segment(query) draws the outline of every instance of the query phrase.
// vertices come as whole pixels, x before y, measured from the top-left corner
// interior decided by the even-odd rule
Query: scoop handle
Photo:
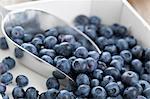
[[[4,7],[1,5],[0,6],[0,14],[2,17],[3,18],[6,16],[9,11],[9,10]]]

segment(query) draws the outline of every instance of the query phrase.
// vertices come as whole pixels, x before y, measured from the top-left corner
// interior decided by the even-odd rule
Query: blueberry
[[[45,38],[44,43],[45,48],[49,48],[50,49],[54,47],[57,43],[57,38],[53,36],[49,36]]]
[[[61,90],[56,98],[57,99],[76,99],[74,94],[73,93],[66,90]],[[55,99],[55,98],[54,97],[54,99]]]
[[[96,30],[97,29],[93,29],[92,30],[91,25],[86,25],[85,27],[85,31],[84,31],[86,35],[90,37],[91,39],[95,39],[97,37]]]
[[[116,60],[120,61],[121,64],[124,65],[124,59],[119,55],[114,55],[113,57],[112,55],[112,60]]]
[[[62,42],[64,43],[60,43],[59,45],[56,45],[54,49],[55,49],[56,53],[58,53],[58,55],[61,55],[67,57],[71,56],[72,54],[73,47],[72,44],[71,44],[67,42]]]
[[[113,82],[115,81],[113,77],[109,75],[108,75],[104,77],[103,78],[103,79],[101,83],[101,87],[102,85],[103,87],[107,85],[108,83]]]
[[[70,64],[68,60],[69,59],[64,58],[59,60],[58,60],[56,64],[56,67],[65,73],[69,74],[68,73],[70,72],[71,68]]]
[[[95,40],[97,41],[95,41],[98,46],[101,50],[104,49],[105,46],[108,45],[108,39],[106,37],[102,36],[99,37]]]
[[[107,97],[107,99],[122,99],[124,98],[120,95],[119,95],[115,97]]]
[[[19,45],[22,45],[23,44],[23,40],[21,39],[14,39],[13,41]]]
[[[137,74],[135,72],[131,71],[126,71],[128,72],[123,73],[121,77],[122,82],[125,84],[129,85],[133,85],[138,82],[139,78]]]
[[[127,41],[123,39],[119,39],[116,44],[117,48],[120,50],[118,51],[127,50],[129,47]]]
[[[150,98],[150,93],[149,95],[150,91],[150,87],[146,88],[143,92],[144,96],[148,99]]]
[[[84,25],[77,25],[76,28],[82,32],[84,32],[85,28]]]
[[[122,94],[124,90],[125,86],[121,81],[118,81],[117,83],[119,87],[120,91],[120,94]]]
[[[0,79],[1,83],[8,85],[9,84],[12,82],[13,76],[11,73],[7,72],[1,76]]]
[[[39,99],[46,99],[45,92],[44,92],[39,95]]]
[[[31,42],[37,49],[40,49],[43,44],[43,41],[39,38],[33,38]]]
[[[146,48],[144,54],[145,61],[146,60],[150,60],[150,48]]]
[[[141,95],[138,95],[136,99],[147,99],[147,98]]]
[[[142,74],[141,77],[142,80],[146,80],[146,81],[150,82],[150,74]]]
[[[108,83],[105,87],[106,91],[109,96],[117,96],[120,92],[120,90],[118,84],[114,82],[112,82]]]
[[[68,42],[73,44],[73,42],[74,44],[76,40],[75,39],[73,35],[64,35],[64,36],[61,40],[61,42]]]
[[[111,28],[107,26],[103,26],[103,28],[102,26],[99,32],[99,34],[107,38],[108,38],[112,37],[113,33],[112,29]]]
[[[97,67],[97,61],[91,57],[87,57],[89,58],[86,58],[87,68],[88,73],[89,72],[93,72]]]
[[[87,85],[91,84],[90,83],[89,77],[85,74],[79,74],[76,78],[76,82],[78,86],[83,84]]]
[[[14,99],[26,98],[25,97],[25,92],[22,88],[18,87],[15,87],[12,92],[12,95]]]
[[[65,58],[64,56],[56,56],[54,59],[54,63],[56,64],[58,60]]]
[[[92,57],[93,59],[98,60],[100,56],[98,52],[94,51],[89,51],[88,56],[88,57]]]
[[[121,51],[120,55],[124,60],[124,61],[128,63],[132,60],[132,56],[131,52],[127,50],[122,50],[124,51]]]
[[[26,42],[30,42],[32,40],[33,36],[32,34],[26,33],[23,35],[23,41]]]
[[[84,72],[86,69],[86,61],[85,60],[81,58],[78,58],[73,61],[72,66],[73,70],[75,70],[77,72]]]
[[[149,74],[150,74],[150,61],[148,61],[145,63],[145,67],[144,67],[146,72]]]
[[[90,24],[96,25],[97,26],[101,24],[101,19],[99,17],[95,16],[91,16],[89,19]]]
[[[88,96],[90,92],[90,86],[88,85],[80,85],[77,89],[77,93],[76,91],[77,96],[79,96],[83,98]]]
[[[92,74],[93,78],[99,79],[97,80],[102,80],[103,76],[103,71],[99,69],[97,69],[93,71],[93,76]]]
[[[108,67],[108,68],[104,70],[104,74],[106,75],[110,75],[114,77],[116,80],[120,79],[120,77],[121,75],[119,70],[113,67]]]
[[[6,85],[5,85],[1,83],[0,86],[0,93],[3,94],[6,92]]]
[[[141,84],[137,83],[133,85],[138,91],[138,94],[142,94],[143,90],[143,88]]]
[[[51,28],[47,30],[46,30],[44,34],[47,38],[49,36],[53,36],[57,37],[58,36],[58,32],[56,28]]]
[[[56,52],[54,50],[50,49],[44,49],[46,48],[42,49],[41,49],[39,53],[39,56],[47,55],[54,59],[56,55]]]
[[[91,87],[94,87],[99,86],[100,83],[98,79],[92,79],[91,82]]]
[[[74,55],[78,58],[84,58],[88,57],[88,50],[84,47],[79,47],[75,50]]]
[[[14,53],[15,57],[19,59],[23,57],[24,55],[23,50],[17,47],[16,47],[14,51]]]
[[[105,63],[101,61],[96,62],[98,63],[97,68],[103,70],[105,70],[107,67]]]
[[[102,52],[101,56],[100,57],[100,61],[102,61],[106,63],[109,63],[111,60],[111,54],[108,52]]]
[[[27,87],[26,94],[26,99],[37,99],[38,97],[38,91],[33,87],[29,87],[28,89]]]
[[[120,71],[123,69],[121,68],[125,65],[122,65],[121,61],[115,59],[110,62],[110,66],[114,67]]]
[[[16,63],[14,59],[8,56],[9,57],[5,57],[2,61],[2,63],[6,64],[10,70],[11,69],[14,68]]]
[[[66,76],[61,72],[57,70],[54,70],[56,71],[52,71],[54,72],[52,73],[55,78],[58,79],[65,79]]]
[[[18,39],[22,39],[24,35],[25,31],[23,28],[24,27],[19,26],[15,26],[12,30],[11,34],[12,36],[12,38]]]
[[[42,40],[43,42],[45,38],[46,37],[42,34],[37,34],[33,37],[36,38],[38,38]]]
[[[23,43],[21,46],[28,51],[36,55],[38,54],[37,49],[33,44],[27,43]]]
[[[107,94],[104,88],[100,86],[95,86],[97,87],[93,87],[91,91],[91,94],[94,99],[106,99]]]
[[[126,35],[127,33],[128,32],[126,27],[124,26],[122,26],[120,25],[117,32],[119,35]]]
[[[76,25],[87,25],[89,22],[89,18],[87,16],[83,15],[78,15],[80,16],[75,17],[74,22]]]
[[[40,58],[42,59],[50,64],[53,64],[54,63],[52,58],[51,57],[47,55],[44,55]]]
[[[139,80],[139,84],[142,86],[143,90],[144,90],[149,87],[150,87],[150,83],[144,80]]]
[[[3,74],[6,73],[9,69],[7,65],[8,64],[0,63],[0,77],[2,73]]]
[[[27,86],[29,82],[27,77],[23,75],[18,75],[16,78],[16,80],[17,86],[22,87],[23,87]]]
[[[48,80],[46,82],[47,89],[56,88],[54,89],[59,89],[59,85],[60,87],[58,80],[56,78],[52,77],[48,78]]]
[[[143,50],[144,50],[142,46],[138,45],[134,46],[131,50],[131,51],[134,57],[139,58],[141,58],[143,54]]]
[[[105,45],[104,51],[108,51],[109,52],[113,55],[117,54],[118,50],[117,52],[117,47],[114,45],[107,45],[106,47]]]
[[[123,97],[125,99],[136,99],[137,95],[138,97],[138,92],[136,88],[134,87],[128,87],[124,90]]]
[[[129,47],[131,48],[137,44],[137,43],[136,39],[132,36],[129,36],[124,39],[128,42]]]
[[[142,65],[142,63],[139,59],[135,59],[131,61],[131,69],[136,72],[139,73],[141,73],[143,63]]]
[[[44,93],[45,98],[42,99],[56,99],[57,96],[59,92],[57,89],[51,88],[53,89],[50,89]]]
[[[5,50],[9,48],[9,47],[5,38],[6,37],[0,37],[0,49],[1,49]]]

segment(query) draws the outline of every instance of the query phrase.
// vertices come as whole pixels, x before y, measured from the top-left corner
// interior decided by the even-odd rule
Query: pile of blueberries
[[[74,19],[74,23],[77,28],[84,33],[90,37],[98,46],[102,52],[101,54],[84,46],[83,46],[82,42],[79,42],[76,37],[70,34],[63,33],[64,31],[59,29],[55,27],[52,27],[42,33],[30,34],[25,31],[23,27],[19,26],[15,26],[7,31],[7,35],[15,42],[27,50],[36,55],[50,64],[51,64],[70,76],[75,80],[76,84],[75,88],[71,89],[70,88],[60,89],[60,85],[57,78],[53,77],[48,78],[46,85],[48,90],[40,94],[38,92],[34,87],[29,87],[25,92],[23,87],[28,85],[28,79],[26,76],[20,75],[16,78],[17,87],[14,88],[12,94],[15,99],[150,99],[150,48],[144,48],[140,45],[134,37],[130,35],[126,27],[116,23],[112,25],[106,25],[101,23],[101,19],[99,17],[95,16],[88,17],[84,15],[79,15]],[[6,90],[5,85],[9,84],[13,76],[7,71],[0,73],[3,75],[0,78],[1,83],[0,88],[0,93],[6,97],[5,92]],[[21,58],[24,56],[19,49],[15,49],[15,54],[16,58]],[[8,62],[1,62],[8,65],[8,69],[10,64],[12,65],[12,57],[10,62],[10,56]],[[4,46],[0,45],[1,48],[5,49],[6,45]],[[2,78],[6,79],[4,83]],[[73,32],[68,30],[67,32]],[[7,41],[3,40],[3,45],[5,41]],[[2,44],[2,39],[0,44]],[[9,81],[7,79],[11,78]],[[7,97],[3,99],[8,99]],[[1,67],[5,67],[0,65]]]

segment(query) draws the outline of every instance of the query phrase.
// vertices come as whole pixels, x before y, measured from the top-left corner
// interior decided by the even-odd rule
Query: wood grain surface
[[[150,0],[128,0],[131,4],[143,18],[150,24]]]

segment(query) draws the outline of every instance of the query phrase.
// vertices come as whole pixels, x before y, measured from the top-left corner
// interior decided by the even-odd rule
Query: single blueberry
[[[117,48],[120,50],[118,51],[127,50],[129,47],[127,41],[123,39],[119,39],[116,44]]]
[[[6,84],[7,85],[11,83],[13,79],[13,75],[11,73],[7,72],[5,74],[1,75],[0,79],[1,83]]]
[[[8,56],[9,57],[5,57],[2,61],[2,63],[6,64],[7,65],[9,69],[11,69],[15,67],[16,63],[14,59]]]
[[[69,74],[68,73],[70,72],[71,68],[71,66],[68,60],[69,59],[64,58],[59,60],[58,60],[56,64],[56,67],[65,73]]]
[[[117,52],[117,47],[114,45],[107,45],[106,47],[105,45],[104,51],[105,51],[109,52],[113,55],[117,54],[118,50]]]
[[[93,76],[92,74],[93,78],[99,79],[97,80],[102,80],[103,76],[103,71],[101,69],[97,69],[93,71]]]
[[[46,37],[42,34],[37,34],[33,37],[36,38],[38,38],[42,40],[43,42],[45,38]]]
[[[23,75],[18,75],[16,78],[16,80],[17,86],[22,87],[24,87],[28,85],[29,81],[27,77]]]
[[[37,99],[38,97],[38,91],[33,87],[29,87],[29,89],[28,87],[25,93],[26,95],[26,99]]]
[[[89,77],[85,74],[79,74],[76,78],[76,82],[78,86],[83,84],[87,85],[91,84],[90,83]]]
[[[52,58],[51,57],[47,55],[44,55],[40,58],[42,59],[50,64],[53,64],[54,63]]]
[[[12,95],[14,99],[18,99],[25,98],[25,91],[20,87],[15,87],[12,92]]]
[[[92,94],[93,99],[106,99],[107,94],[104,88],[100,86],[95,86],[97,87],[93,87],[91,91],[91,96]]]
[[[40,49],[43,44],[43,41],[39,38],[33,38],[31,42],[37,49]]]
[[[120,55],[124,60],[124,61],[128,63],[132,60],[132,56],[131,52],[127,50],[122,50],[124,51],[121,51]]]
[[[90,86],[88,85],[81,85],[77,88],[76,95],[81,97],[84,98],[88,96],[90,92]]]
[[[87,57],[89,58],[86,58],[87,68],[86,68],[88,72],[93,72],[97,67],[97,61],[91,57]]]
[[[143,88],[141,84],[139,83],[137,83],[132,86],[135,87],[137,89],[138,93],[138,94],[142,94],[143,90]]]
[[[137,40],[132,36],[129,36],[124,39],[128,42],[129,47],[131,48],[137,44]]]
[[[81,58],[78,58],[74,60],[72,64],[73,71],[74,70],[77,72],[85,72],[86,70],[86,61],[85,60]]]
[[[32,40],[33,36],[33,35],[29,33],[25,33],[23,36],[23,41],[26,42],[30,42]]]
[[[131,50],[131,52],[135,58],[141,58],[143,54],[143,52],[144,50],[142,46],[138,45],[134,46]]]
[[[86,35],[90,37],[92,39],[96,39],[97,35],[96,33],[96,29],[91,28],[91,25],[86,25],[85,27],[85,31],[84,31]]]
[[[12,30],[12,33],[11,31],[12,38],[17,39],[22,39],[24,35],[25,31],[23,28],[24,27],[19,26],[15,26]]]
[[[102,80],[100,85],[104,87],[108,84],[108,83],[113,82],[115,81],[113,77],[109,75],[106,76],[102,78],[104,79]]]
[[[57,38],[53,36],[49,36],[45,38],[44,43],[45,48],[49,48],[50,49],[54,47],[57,43]]]
[[[91,82],[91,87],[94,87],[99,86],[100,83],[98,79],[92,79]]]
[[[127,85],[133,85],[138,82],[139,78],[137,74],[135,72],[131,71],[126,71],[128,72],[123,73],[121,77],[122,82]]]
[[[107,92],[109,96],[115,96],[115,97],[119,95],[120,91],[120,89],[117,83],[113,82],[108,83],[105,87],[106,91]]]
[[[61,40],[61,42],[67,42],[72,43],[72,44],[76,42],[75,37],[72,35],[64,35],[64,36]]]
[[[3,63],[0,63],[0,76],[5,73],[9,70],[8,65]]]
[[[18,47],[16,47],[14,51],[14,53],[15,57],[19,59],[23,57],[24,55],[23,50]]]
[[[98,46],[101,50],[104,49],[105,46],[108,45],[108,39],[106,37],[102,36],[99,37],[95,40],[97,41],[95,41]]]
[[[86,31],[85,30],[85,26],[83,25],[77,25],[76,28],[82,32]]]
[[[99,17],[95,16],[91,16],[90,18],[89,16],[89,23],[97,26],[101,24],[101,19]]]
[[[53,99],[76,99],[74,94],[73,93],[66,90],[61,90],[56,98]]]
[[[61,59],[66,58],[63,56],[57,56],[54,58],[54,62],[56,65],[57,61],[59,61]]]
[[[107,38],[108,38],[112,37],[113,33],[112,29],[111,28],[107,26],[104,26],[100,28],[99,33],[101,35]]]
[[[56,99],[56,98],[59,93],[60,92],[56,89],[52,88],[53,89],[50,89],[44,93],[45,98],[42,99]]]
[[[142,69],[143,64],[142,63],[139,59],[135,59],[131,61],[131,70],[135,71],[135,72],[140,74]]]
[[[39,99],[46,99],[45,92],[44,92],[39,95]]]
[[[53,36],[57,37],[59,33],[58,32],[56,28],[51,28],[47,30],[46,30],[44,34],[47,38],[49,36]]]
[[[0,49],[1,49],[5,50],[9,48],[9,46],[8,45],[5,37],[0,37]]]
[[[101,56],[100,57],[100,61],[102,61],[106,63],[109,63],[111,60],[111,54],[108,52],[102,52]]]
[[[114,67],[120,71],[123,69],[121,68],[125,65],[122,65],[121,61],[115,59],[110,62],[110,66]]]
[[[0,86],[0,94],[4,94],[6,91],[6,85],[1,83]]]
[[[75,17],[74,21],[75,25],[87,25],[89,22],[89,18],[87,16],[83,15],[77,15],[79,16]]]
[[[46,82],[47,89],[56,88],[54,89],[59,89],[60,83],[59,85],[59,81],[55,78],[53,77],[49,77],[47,81]]]
[[[84,47],[79,47],[75,50],[74,55],[78,58],[84,58],[88,57],[88,50]]]
[[[33,44],[28,43],[24,43],[20,46],[22,47],[28,51],[36,55],[38,54],[37,49]]]
[[[119,55],[114,55],[113,57],[112,55],[112,60],[118,60],[121,64],[123,67],[124,63],[124,59]]]
[[[134,87],[128,87],[124,90],[123,97],[125,99],[136,99],[137,95],[138,97],[138,92],[136,88]]]

